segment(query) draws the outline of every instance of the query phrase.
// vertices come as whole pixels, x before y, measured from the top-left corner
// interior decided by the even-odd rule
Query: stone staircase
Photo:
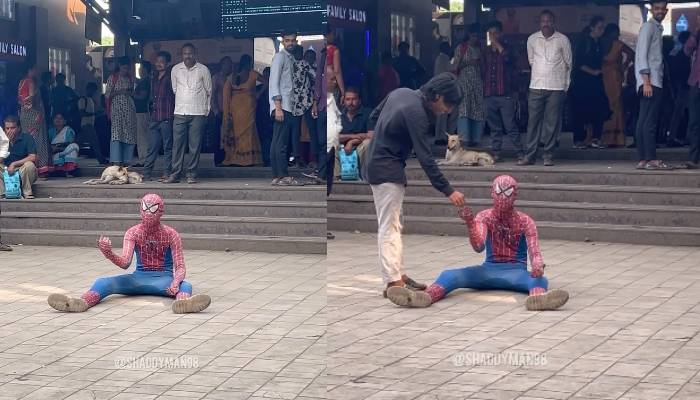
[[[90,186],[82,184],[86,177],[70,179],[52,179],[36,184],[34,200],[0,200],[0,232],[3,242],[14,244],[58,246],[94,246],[100,235],[109,235],[115,248],[121,248],[124,231],[139,221],[139,200],[145,193],[157,193],[164,198],[166,212],[162,221],[180,231],[186,249],[244,251],[279,253],[326,254],[326,208],[325,189],[322,185],[290,188],[271,187],[267,178],[252,179],[238,178],[205,178],[197,185],[178,184],[166,185],[156,182],[134,185],[113,186],[109,185]],[[205,172],[204,177],[213,175]]]
[[[510,174],[520,182],[520,191],[516,207],[532,216],[538,224],[540,237],[547,239],[669,245],[700,246],[700,173],[693,171],[634,171],[632,162],[612,162],[597,160],[592,162],[580,161],[561,161],[556,167],[548,168],[540,166],[518,167],[511,163],[500,164],[495,167],[444,167],[443,171],[454,187],[466,194],[469,203],[478,211],[491,206],[490,181],[499,174]],[[443,195],[433,189],[418,164],[413,159],[407,168],[408,184],[404,206],[404,233],[439,235],[465,235],[465,227]],[[333,193],[328,201],[328,230],[347,231],[376,232],[376,219],[370,186],[360,182],[342,182],[334,185]]]

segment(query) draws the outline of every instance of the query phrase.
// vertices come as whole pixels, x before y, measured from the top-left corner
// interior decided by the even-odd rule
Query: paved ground
[[[629,399],[700,399],[700,262],[700,248],[681,248],[547,241],[543,243],[543,253],[551,286],[568,290],[573,297],[562,310],[551,312],[529,312],[524,309],[524,295],[499,292],[459,291],[428,309],[400,309],[381,297],[381,286],[376,265],[376,239],[374,235],[340,233],[328,246],[328,397],[335,400],[356,399],[446,400],[469,399]],[[473,252],[462,238],[407,236],[405,240],[405,257],[408,273],[428,283],[446,266],[462,266],[480,263],[484,256]]]
[[[245,253],[186,252],[188,276],[196,292],[210,294],[213,300],[209,309],[199,314],[175,315],[170,312],[170,300],[156,297],[127,298],[117,295],[83,314],[62,314],[49,308],[45,298],[52,292],[81,293],[99,276],[120,274],[120,270],[103,259],[96,249],[16,247],[14,252],[0,254],[0,269],[4,277],[0,285],[0,399],[75,400],[92,399],[216,399],[225,400],[273,398],[280,399],[325,399],[324,369],[326,360],[326,288],[324,256],[316,256]]]

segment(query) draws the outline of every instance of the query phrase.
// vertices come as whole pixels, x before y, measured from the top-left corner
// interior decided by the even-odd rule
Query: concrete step
[[[308,202],[288,201],[266,202],[247,200],[200,200],[168,199],[166,205],[166,213],[176,215],[188,215],[234,217],[304,218],[326,218],[326,202]],[[31,201],[17,200],[0,200],[0,212],[20,212],[71,213],[126,214],[136,217],[141,209],[139,199],[99,198],[39,198]]]
[[[519,167],[512,163],[505,163],[490,167],[453,167],[441,166],[441,169],[449,181],[490,182],[498,175],[507,174],[512,176],[521,183],[560,184],[631,186],[675,187],[688,188],[700,188],[700,170],[646,171],[634,170],[634,163],[616,163],[606,164],[577,163],[569,165],[564,164],[553,167],[533,166]],[[406,168],[407,180],[427,180],[426,176],[415,160],[411,160]]]
[[[93,186],[83,184],[84,178],[72,178],[74,179],[51,180],[37,183],[34,192],[37,197],[46,198],[50,197],[63,198],[69,197],[78,198],[107,198],[138,199],[147,193],[155,193],[162,196],[167,204],[169,199],[216,200],[243,200],[266,201],[324,202],[326,195],[325,186],[281,187],[274,187],[259,181],[208,181],[204,180],[197,184],[191,185],[184,183],[168,185],[156,182],[149,182],[144,184],[110,185],[97,185]]]
[[[560,184],[520,183],[518,200],[556,202],[579,202],[603,204],[656,205],[694,207],[700,207],[700,189],[692,187],[623,186],[605,185]],[[468,181],[451,181],[453,187],[464,192],[468,198],[490,198],[491,183],[486,180],[482,182]],[[333,185],[333,193],[329,199],[331,202],[337,195],[371,195],[371,188],[367,184],[360,182],[340,182]],[[405,194],[410,197],[420,197],[445,198],[442,194],[434,189],[428,181],[409,181]]]
[[[164,224],[172,226],[181,233],[204,234],[220,234],[270,236],[323,237],[326,233],[326,218],[277,218],[255,217],[222,217],[179,215],[165,215],[162,220]],[[131,226],[139,222],[139,216],[134,214],[66,213],[42,212],[3,212],[0,216],[0,225],[3,229],[56,230],[119,231],[123,232]]]
[[[326,237],[268,236],[228,235],[222,234],[201,234],[181,233],[187,260],[187,250],[236,251],[278,253],[311,254],[326,254]],[[122,248],[124,231],[57,230],[29,229],[12,229],[2,228],[2,241],[11,244],[18,244],[40,246],[65,246],[96,247],[96,243],[101,234],[110,237],[114,248]]]
[[[657,226],[700,227],[700,207],[655,206],[583,203],[523,201],[518,200],[517,205],[518,210],[526,213],[538,222],[549,221],[572,223],[627,225],[642,226]],[[405,197],[403,205],[403,212],[405,216],[452,218],[456,218],[456,208],[444,199],[419,197]],[[351,214],[376,215],[372,196],[336,195],[328,201],[328,214]],[[492,199],[478,199],[470,198],[469,203],[476,212],[492,207]]]
[[[574,223],[568,222],[553,222],[546,221],[538,223],[539,238],[559,240],[605,242],[656,245],[697,246],[700,242],[700,228],[690,227],[672,227]],[[462,236],[466,236],[466,229],[464,223],[458,218],[419,217],[405,216],[403,233],[410,234],[416,234]],[[356,231],[372,233],[377,231],[376,215],[348,214],[328,214],[328,230],[333,231]]]

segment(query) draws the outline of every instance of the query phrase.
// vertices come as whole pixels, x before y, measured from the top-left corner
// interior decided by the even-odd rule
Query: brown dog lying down
[[[129,172],[126,167],[114,166],[108,166],[103,172],[100,179],[92,179],[84,182],[84,184],[92,185],[105,184],[119,185],[126,184],[139,184],[143,182],[143,176],[136,172]]]
[[[495,162],[492,156],[488,153],[462,149],[458,135],[449,135],[446,155],[444,160],[439,160],[438,165],[459,166],[493,166]]]

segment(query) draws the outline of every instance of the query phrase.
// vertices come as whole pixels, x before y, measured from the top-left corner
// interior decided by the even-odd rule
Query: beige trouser
[[[22,189],[22,193],[24,196],[33,194],[32,189],[32,184],[36,182],[38,175],[36,167],[34,163],[30,161],[23,164],[15,173],[19,173],[21,182]],[[4,171],[6,167],[2,164],[0,164],[0,195],[5,195],[5,188],[4,181],[1,175]]]
[[[364,139],[361,144],[356,147],[358,155],[358,168],[361,170],[365,157],[366,151],[370,143],[370,139]],[[334,176],[335,179],[340,179],[341,172],[339,151],[344,151],[344,145],[340,145],[335,155]]]
[[[145,164],[145,162],[148,152],[149,141],[148,140],[150,117],[149,113],[136,113],[137,131],[136,142],[138,158],[138,163]]]
[[[378,223],[378,236],[379,258],[380,273],[385,284],[401,280],[403,273],[403,261],[401,232],[402,228],[401,216],[402,210],[402,205],[405,193],[405,188],[403,184],[387,183],[376,185],[371,185],[376,211]]]

